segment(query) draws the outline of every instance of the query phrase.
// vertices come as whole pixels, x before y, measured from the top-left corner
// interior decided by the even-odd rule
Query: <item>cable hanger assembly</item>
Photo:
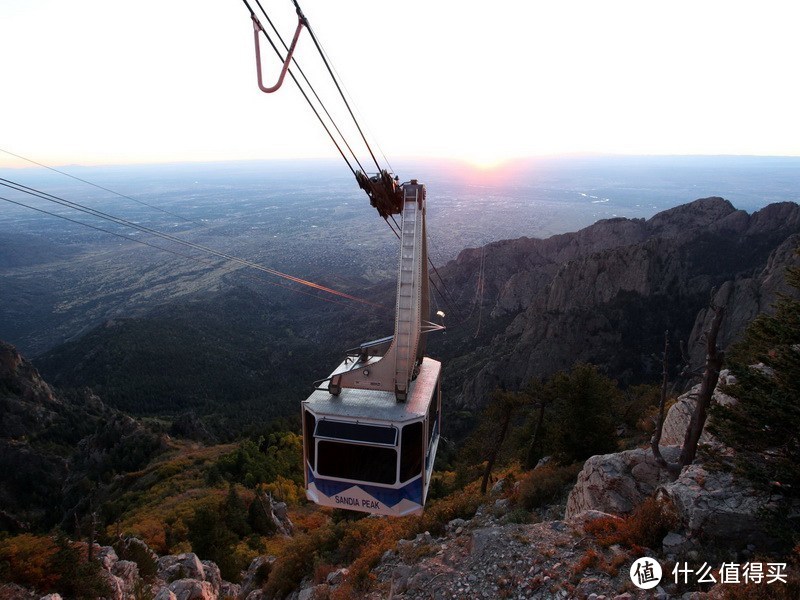
[[[298,5],[296,7],[298,18],[298,23],[292,41],[285,58],[283,64],[277,83],[270,87],[265,87],[263,83],[259,34],[263,33],[267,35],[263,27],[254,12],[251,11],[251,18],[253,22],[254,34],[254,39],[258,85],[260,90],[266,93],[272,93],[277,91],[282,85],[291,61],[301,32],[304,26],[309,26]]]

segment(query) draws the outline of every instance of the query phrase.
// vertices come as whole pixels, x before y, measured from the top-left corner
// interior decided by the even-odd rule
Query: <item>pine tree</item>
[[[483,422],[485,426],[481,431],[485,431],[486,435],[484,439],[488,444],[485,450],[485,457],[486,463],[483,474],[480,491],[482,495],[486,494],[492,470],[496,462],[507,436],[510,424],[515,411],[524,403],[526,399],[522,395],[501,390],[496,390],[492,393],[491,400],[484,414]]]
[[[234,581],[238,576],[240,565],[236,564],[232,550],[237,541],[236,537],[225,524],[218,510],[211,507],[204,507],[197,510],[194,516],[189,523],[189,539],[193,550],[200,558],[214,561],[219,567],[223,578],[229,581]]]
[[[718,406],[713,409],[710,430],[725,443],[735,449],[740,472],[759,488],[778,488],[783,494],[800,495],[800,299],[800,295],[791,296],[783,295],[776,304],[774,315],[760,315],[748,326],[742,340],[733,347],[729,354],[729,365],[738,382],[726,391],[739,401],[731,406]],[[787,271],[787,281],[800,293],[800,267]]]
[[[71,598],[82,599],[91,599],[108,596],[111,591],[108,581],[103,577],[100,563],[96,561],[87,561],[81,554],[76,547],[63,533],[59,532],[56,538],[57,549],[51,560],[50,568],[58,577],[57,589],[63,595]]]
[[[621,403],[621,392],[614,381],[599,373],[596,367],[588,364],[578,364],[568,373],[561,372],[552,377],[546,384],[547,390],[546,394],[553,398],[553,421],[547,431],[547,441],[546,446],[562,463],[586,459],[593,455],[614,452],[617,448],[613,409]]]
[[[277,527],[268,514],[268,507],[267,502],[264,498],[264,493],[262,489],[258,488],[255,497],[248,508],[247,522],[253,532],[263,535],[271,535],[275,533]]]
[[[228,529],[233,532],[241,538],[250,535],[251,529],[247,521],[247,507],[236,491],[235,484],[231,482],[229,486],[228,494],[225,502],[222,508],[224,522]]]

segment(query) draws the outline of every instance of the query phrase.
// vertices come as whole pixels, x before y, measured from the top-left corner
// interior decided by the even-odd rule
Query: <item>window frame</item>
[[[320,443],[335,443],[352,446],[358,446],[368,448],[373,448],[383,450],[392,451],[395,457],[394,464],[394,480],[390,483],[377,482],[365,479],[354,479],[327,474],[320,472],[318,463],[314,469],[315,475],[325,479],[339,481],[352,482],[357,484],[361,484],[391,487],[397,487],[399,480],[399,455],[398,446],[391,446],[362,443],[358,443],[346,440],[326,438],[314,438],[315,450],[317,457],[321,454],[319,446]]]

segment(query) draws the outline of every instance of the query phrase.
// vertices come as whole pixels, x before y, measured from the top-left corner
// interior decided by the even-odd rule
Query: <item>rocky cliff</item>
[[[449,349],[455,359],[448,379],[460,382],[450,390],[453,405],[464,408],[480,405],[494,386],[517,387],[533,377],[546,376],[580,361],[597,364],[624,381],[644,380],[661,368],[652,357],[661,350],[664,331],[671,330],[674,341],[687,340],[694,349],[707,316],[703,312],[716,288],[715,301],[729,304],[729,317],[721,339],[727,343],[737,338],[750,317],[769,308],[777,293],[785,289],[784,267],[798,260],[793,251],[800,241],[800,206],[794,203],[772,204],[751,215],[736,208],[722,198],[700,199],[658,214],[648,220],[615,219],[600,221],[580,231],[540,240],[524,238],[493,243],[483,248],[465,250],[441,271],[464,313],[472,314],[459,325],[468,331],[459,333],[454,325]]]
[[[42,379],[37,370],[10,345],[0,340],[0,520],[1,529],[14,532],[52,525],[72,516],[72,512],[88,501],[86,485],[98,487],[99,482],[113,473],[137,469],[159,450],[161,440],[133,419],[104,405],[102,401],[86,389],[60,398]]]
[[[4,527],[12,531],[25,529],[29,522],[43,519],[54,495],[54,490],[60,490],[61,482],[68,472],[67,457],[58,452],[39,451],[36,442],[42,435],[56,427],[66,410],[64,403],[55,397],[51,389],[39,376],[37,371],[10,345],[0,342],[0,497],[1,517]],[[40,473],[39,477],[30,477],[31,472]]]

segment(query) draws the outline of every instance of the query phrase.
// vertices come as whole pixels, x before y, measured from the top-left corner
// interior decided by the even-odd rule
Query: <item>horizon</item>
[[[449,260],[465,247],[480,247],[490,242],[521,237],[543,238],[578,230],[600,220],[617,218],[648,219],[662,211],[703,198],[722,197],[737,209],[753,213],[772,203],[800,201],[800,157],[682,156],[593,156],[523,160],[490,170],[476,168],[463,161],[420,160],[394,164],[404,181],[415,178],[428,186],[432,218],[440,241],[440,260]],[[42,167],[0,171],[1,176],[72,201],[87,203],[117,216],[138,218],[154,224],[164,219],[154,208],[217,227],[227,222],[262,220],[277,204],[290,211],[301,201],[306,208],[297,215],[314,231],[335,213],[361,232],[354,236],[364,243],[374,234],[374,211],[342,162],[330,158],[168,163],[62,167],[52,171]],[[35,209],[52,209],[46,198],[12,193],[23,206],[7,206],[2,219],[12,231],[22,227],[34,233],[31,223],[47,218]],[[187,224],[168,219],[159,228]],[[267,221],[277,228],[282,219],[274,215]],[[130,204],[142,200],[151,210]],[[480,214],[495,214],[491,220],[481,219]]]
[[[495,172],[539,163],[566,162],[592,160],[649,160],[671,159],[678,160],[694,159],[701,160],[760,160],[775,160],[800,161],[800,154],[751,154],[719,153],[647,153],[639,154],[617,153],[576,153],[558,153],[502,159],[490,165],[484,164],[477,164],[469,159],[449,156],[402,156],[393,158],[392,162],[399,164],[414,165],[423,163],[436,164],[445,164],[478,173],[483,172]],[[66,169],[141,168],[151,167],[254,164],[260,163],[269,164],[305,164],[336,165],[345,170],[340,157],[333,156],[278,157],[228,158],[212,159],[160,160],[128,162],[74,162],[50,164],[0,148],[0,156],[9,156],[17,164],[5,165],[0,160],[0,170],[12,171]],[[373,172],[367,168],[367,173]]]

